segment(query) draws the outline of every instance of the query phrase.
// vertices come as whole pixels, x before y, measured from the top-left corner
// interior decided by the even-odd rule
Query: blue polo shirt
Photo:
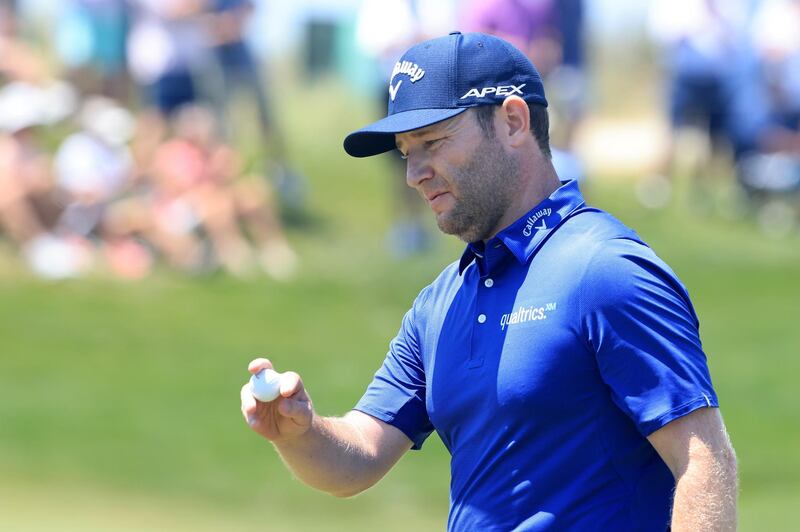
[[[469,244],[460,261],[452,264],[416,298],[372,383],[355,408],[402,430],[419,450],[427,436],[435,429],[451,454],[451,504],[447,530],[459,531],[560,530],[667,530],[675,479],[645,437],[673,420],[699,408],[718,406],[698,333],[698,321],[685,288],[666,264],[632,231],[607,213],[586,206],[575,181],[570,181],[489,242]]]

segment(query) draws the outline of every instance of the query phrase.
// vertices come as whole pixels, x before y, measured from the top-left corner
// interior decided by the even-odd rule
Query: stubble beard
[[[489,239],[498,228],[498,224],[510,206],[517,188],[519,164],[513,156],[505,152],[500,144],[493,138],[484,137],[470,161],[463,167],[453,172],[452,180],[457,186],[457,197],[455,205],[452,210],[437,217],[437,224],[442,232],[454,235],[467,243]]]

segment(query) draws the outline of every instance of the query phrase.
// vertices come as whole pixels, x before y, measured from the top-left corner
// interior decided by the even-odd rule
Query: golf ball
[[[250,378],[252,394],[256,399],[262,402],[270,402],[277,398],[280,394],[280,374],[270,369],[264,369]]]

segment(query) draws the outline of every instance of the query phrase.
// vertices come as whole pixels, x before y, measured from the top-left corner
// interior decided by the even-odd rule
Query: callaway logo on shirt
[[[541,218],[549,216],[552,212],[552,208],[545,208],[538,211],[529,217],[527,218],[525,227],[523,230],[523,235],[527,237],[531,235],[533,229],[542,230],[548,229],[545,220]],[[534,225],[539,219],[542,219],[539,226]]]

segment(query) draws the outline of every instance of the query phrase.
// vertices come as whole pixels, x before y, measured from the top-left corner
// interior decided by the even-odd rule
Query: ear
[[[523,99],[518,96],[513,95],[506,97],[501,106],[502,110],[498,115],[502,123],[499,130],[505,133],[506,141],[510,146],[517,148],[521,147],[525,142],[530,140],[530,113],[528,105]]]

